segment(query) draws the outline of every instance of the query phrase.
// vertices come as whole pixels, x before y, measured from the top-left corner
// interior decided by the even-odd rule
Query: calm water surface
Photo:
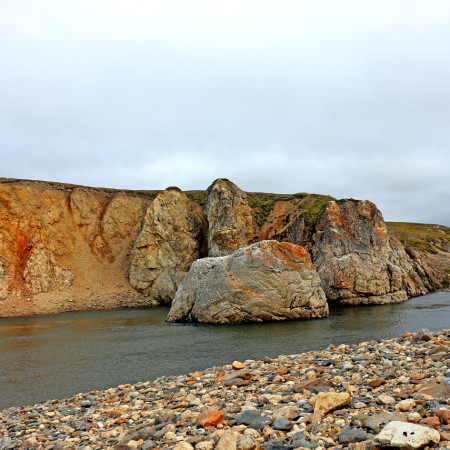
[[[180,374],[230,363],[234,360],[257,359],[324,348],[330,344],[353,343],[375,339],[398,337],[401,333],[426,328],[435,331],[450,327],[450,291],[416,298],[402,304],[334,309],[326,320],[220,326],[193,324],[166,324],[164,320],[169,308],[134,309],[94,312],[72,313],[0,320],[0,408],[38,403],[54,398],[68,397],[81,392],[112,387],[121,384],[152,380],[162,375]]]

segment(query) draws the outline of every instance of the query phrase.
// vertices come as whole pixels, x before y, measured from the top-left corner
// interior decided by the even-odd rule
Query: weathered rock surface
[[[200,257],[206,228],[206,219],[200,207],[188,199],[186,195],[176,188],[171,188],[159,194],[150,205],[145,216],[142,229],[134,245],[129,276],[131,286],[162,304],[170,304],[179,286],[185,277],[192,263]]]
[[[257,239],[258,231],[258,227],[253,215],[253,212],[247,201],[247,195],[233,183],[225,179],[218,179],[207,189],[207,197],[205,207],[208,223],[207,240],[208,256],[212,257],[228,255],[239,249],[248,245]]]
[[[422,447],[427,444],[438,443],[440,440],[440,436],[439,432],[425,426],[421,425],[398,421],[394,421],[387,424],[379,434],[375,438],[375,442],[379,443],[380,445],[405,449],[416,449]]]
[[[29,256],[25,266],[23,277],[32,294],[36,294],[48,292],[55,283],[58,289],[68,288],[72,285],[73,275],[68,269],[58,266],[55,260],[53,253],[48,250],[40,243],[34,245],[30,242],[31,247]]]
[[[166,321],[195,321],[213,323],[222,323],[319,318],[328,316],[328,306],[317,275],[308,253],[303,247],[288,243],[279,243],[275,241],[263,241],[239,250],[228,256],[213,258],[206,258],[196,261],[175,296]]]
[[[321,279],[323,288],[329,301],[347,305],[395,303],[405,301],[410,297],[427,293],[432,287],[427,277],[421,278],[416,271],[413,263],[406,253],[400,242],[387,228],[381,214],[374,204],[368,201],[357,201],[349,200],[339,203],[331,200],[317,220],[312,251],[312,258]]]
[[[119,307],[122,297],[127,298],[131,304],[139,305],[147,300],[131,288],[126,277],[129,269],[129,253],[138,233],[147,202],[144,198],[123,193],[112,194],[98,190],[76,187],[53,187],[46,183],[24,181],[15,183],[0,183],[0,317],[32,314],[53,313],[71,310]]]
[[[0,317],[125,306],[161,303],[170,303],[193,261],[202,256],[224,256],[257,241],[269,239],[301,245],[309,251],[327,297],[331,303],[351,305],[399,302],[411,297],[450,286],[450,228],[436,225],[404,224],[390,224],[388,229],[375,205],[367,201],[331,201],[329,196],[305,193],[288,195],[256,193],[245,193],[228,180],[217,179],[206,192],[188,191],[189,200],[181,192],[164,195],[153,201],[157,191],[138,192],[109,190],[51,183],[0,179]],[[402,244],[394,236],[394,232],[400,237]]]

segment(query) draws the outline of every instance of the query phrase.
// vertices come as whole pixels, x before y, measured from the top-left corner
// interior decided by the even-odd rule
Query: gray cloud
[[[336,197],[368,198],[378,205],[387,220],[440,223],[450,225],[449,195],[450,43],[450,4],[445,0],[427,1],[283,1],[179,2],[140,1],[44,1],[6,0],[0,5],[0,99],[0,147],[2,154],[2,176],[61,181],[88,185],[159,190],[173,184],[185,189],[204,189],[217,177],[229,177],[245,190],[254,191],[327,193]]]

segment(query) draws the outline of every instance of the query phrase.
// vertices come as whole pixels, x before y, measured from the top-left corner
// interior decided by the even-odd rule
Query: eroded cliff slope
[[[182,192],[176,188],[169,188],[165,191],[120,191],[33,181],[3,179],[0,183],[0,317],[125,306],[168,304],[196,259],[206,256],[228,255],[245,246],[268,238],[302,245],[310,254],[329,302],[349,305],[403,301],[409,297],[448,287],[450,274],[449,229],[430,225],[426,232],[422,224],[385,224],[381,214],[370,201],[336,200],[328,196],[304,193],[291,195],[246,193],[228,180],[218,179],[205,191]]]

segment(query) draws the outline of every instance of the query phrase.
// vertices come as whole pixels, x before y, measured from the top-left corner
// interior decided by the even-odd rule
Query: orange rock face
[[[95,308],[93,302],[97,303],[97,307],[116,307],[119,295],[127,294],[131,298],[139,296],[130,288],[127,278],[130,248],[135,239],[143,217],[145,200],[134,196],[121,193],[113,194],[82,188],[54,188],[47,184],[34,182],[0,183],[0,317],[59,312],[68,310]]]

